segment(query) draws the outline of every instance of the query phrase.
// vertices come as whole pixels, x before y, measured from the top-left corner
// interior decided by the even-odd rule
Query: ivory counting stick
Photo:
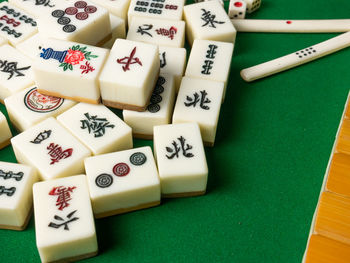
[[[248,68],[242,70],[240,74],[244,80],[248,82],[265,77],[269,76],[282,71],[295,67],[314,60],[350,46],[350,32],[347,32],[340,35],[315,45],[295,52],[290,54],[255,66]]]
[[[271,20],[249,19],[231,19],[234,26],[238,32],[291,32],[308,33],[312,32],[317,33],[321,32],[325,33],[334,32],[343,32],[350,31],[350,19],[309,20]]]

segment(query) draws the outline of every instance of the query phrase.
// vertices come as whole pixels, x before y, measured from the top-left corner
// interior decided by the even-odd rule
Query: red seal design
[[[88,13],[84,12],[80,12],[76,14],[76,18],[79,20],[86,20],[88,17],[89,16]]]
[[[84,11],[87,13],[95,13],[97,10],[98,9],[94,6],[89,6],[85,7]]]
[[[65,9],[65,13],[68,15],[76,15],[74,14],[78,13],[78,9],[75,7],[70,7]]]
[[[75,2],[74,6],[77,8],[85,8],[87,5],[88,4],[84,1],[79,1]]]
[[[113,172],[116,176],[121,177],[123,177],[129,174],[130,170],[129,166],[125,163],[120,163],[116,164],[113,168]]]
[[[63,104],[64,100],[64,99],[56,97],[44,95],[37,92],[37,88],[35,87],[27,92],[24,98],[24,103],[27,108],[32,111],[40,113],[44,113],[53,111],[57,109]]]

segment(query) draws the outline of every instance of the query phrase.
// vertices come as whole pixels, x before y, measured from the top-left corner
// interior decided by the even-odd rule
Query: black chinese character
[[[206,58],[210,59],[214,59],[215,57],[216,52],[217,54],[216,49],[219,47],[216,45],[212,45],[212,44],[208,46],[209,50],[208,48]]]
[[[202,74],[209,75],[211,74],[210,70],[212,69],[212,64],[215,63],[211,60],[205,60],[204,63],[206,64],[202,65],[203,70],[201,72]]]
[[[33,141],[29,141],[34,144],[39,144],[43,141],[49,138],[51,134],[52,131],[50,130],[46,130],[44,131],[39,133]]]
[[[145,34],[151,36],[149,37],[153,37],[152,34],[151,34],[148,32],[147,31],[153,28],[153,25],[149,24],[145,24],[143,25],[138,27],[137,33],[141,33],[139,34],[143,35]]]
[[[206,9],[201,9],[203,13],[201,17],[201,18],[205,23],[201,26],[204,27],[208,25],[210,27],[216,28],[215,24],[223,24],[226,22],[220,21],[215,20],[216,16],[216,15],[210,13],[212,12],[208,11],[204,10]]]
[[[160,68],[164,68],[167,64],[166,59],[166,52],[164,52],[160,54]]]
[[[100,137],[104,135],[105,133],[105,129],[108,128],[112,128],[112,129],[116,126],[114,125],[109,123],[107,119],[105,118],[98,118],[97,115],[91,116],[90,117],[89,113],[85,113],[86,120],[80,120],[82,124],[81,129],[88,129],[89,135],[92,131],[94,135],[94,137]]]
[[[15,78],[16,77],[25,76],[21,71],[28,70],[31,66],[21,68],[17,68],[17,66],[18,62],[9,62],[6,60],[4,61],[0,60],[0,66],[1,72],[8,73],[9,75],[8,80],[10,79],[16,74]]]
[[[193,148],[192,146],[186,143],[186,139],[182,136],[176,139],[180,142],[180,147],[179,147],[177,142],[175,141],[172,142],[172,148],[170,147],[166,147],[166,151],[171,154],[165,156],[169,159],[173,159],[174,157],[179,158],[179,153],[182,149],[182,153],[186,158],[190,158],[194,156],[192,153],[186,152]]]
[[[64,230],[69,230],[68,224],[79,219],[78,217],[73,217],[77,210],[74,211],[70,213],[65,217],[67,217],[67,221],[65,221],[62,217],[55,215],[54,218],[55,220],[59,221],[58,223],[50,222],[48,226],[54,228],[58,229],[59,228],[62,226],[64,226]],[[60,223],[61,222],[63,223]]]
[[[200,91],[200,96],[196,91],[193,95],[193,98],[188,96],[186,96],[186,98],[187,102],[184,102],[185,106],[188,107],[192,106],[195,107],[197,106],[198,102],[199,102],[200,109],[201,108],[205,110],[209,110],[211,108],[208,106],[204,104],[206,104],[211,102],[211,100],[209,100],[206,96],[209,94],[205,91],[207,90],[204,90]]]

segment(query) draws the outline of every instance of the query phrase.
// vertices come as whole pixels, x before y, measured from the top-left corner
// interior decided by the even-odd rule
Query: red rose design
[[[69,49],[64,61],[64,62],[72,65],[76,65],[78,64],[85,59],[84,53],[78,50],[75,50]]]

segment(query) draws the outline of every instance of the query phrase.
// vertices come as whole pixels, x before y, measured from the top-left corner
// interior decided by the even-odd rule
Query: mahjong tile
[[[87,183],[85,175],[77,175],[64,178],[35,183],[33,187],[34,207],[35,225],[36,243],[39,253],[42,262],[71,262],[97,255],[98,248],[94,221],[89,194]]]
[[[114,43],[117,38],[121,38],[125,39],[126,35],[125,20],[113,15],[110,15],[111,28],[112,32],[112,38],[103,44],[102,47],[106,48],[111,49]]]
[[[223,0],[204,0],[204,2],[207,1],[215,1],[219,2],[222,7],[224,7],[224,3]]]
[[[255,11],[260,8],[261,2],[261,0],[243,0],[246,2],[247,6],[247,13],[251,13]]]
[[[21,132],[38,123],[50,117],[55,117],[68,109],[76,104],[76,102],[71,100],[55,97],[40,94],[37,90],[36,86],[32,86],[21,91],[5,99],[5,105],[10,119],[12,124],[17,130]]]
[[[10,140],[12,136],[12,134],[11,132],[5,116],[1,111],[0,114],[0,149],[1,149],[5,147],[10,144]]]
[[[62,0],[8,0],[10,4],[14,5],[35,17],[35,18],[39,18],[43,13],[51,12],[54,11],[56,6]]]
[[[37,33],[32,36],[18,44],[16,47],[16,49],[23,53],[25,55],[31,58],[31,59],[35,59],[38,53],[38,50],[42,47],[44,38],[38,33]]]
[[[182,77],[183,76],[186,64],[186,49],[184,48],[176,48],[161,46],[159,46],[160,69],[160,73],[162,74],[166,74],[173,75],[174,77],[176,93],[179,89]]]
[[[83,103],[80,103],[57,117],[57,120],[75,136],[92,151],[93,154],[96,155],[116,151],[124,150],[132,148],[133,144],[132,139],[132,129],[115,114],[104,105],[95,105]]]
[[[90,150],[81,143],[72,135],[54,118],[51,117],[19,134],[11,139],[13,149],[18,162],[21,163],[31,165],[37,169],[42,180],[46,180],[60,177],[64,177],[84,172],[83,159],[91,155]]]
[[[4,104],[4,99],[13,94],[28,87],[34,83],[34,77],[32,69],[32,62],[29,57],[27,57],[17,50],[9,45],[4,45],[0,47],[0,102]]]
[[[46,37],[77,42],[92,45],[97,45],[102,41],[111,37],[111,32],[109,16],[108,12],[104,7],[98,6],[89,0],[83,1],[69,0],[71,1],[61,1],[55,5],[54,10],[42,14],[38,20],[38,27],[39,33]]]
[[[230,0],[229,5],[229,10],[228,14],[231,19],[244,19],[247,7],[247,5],[245,1],[243,0]]]
[[[114,44],[99,78],[102,100],[104,105],[116,108],[143,111],[145,110],[149,102],[151,95],[159,74],[160,65],[158,48],[156,45],[121,39],[117,39]]]
[[[194,122],[198,123],[201,131],[201,135],[205,145],[213,146],[215,141],[216,132],[220,111],[224,86],[222,82],[211,81],[193,78],[183,77],[175,106],[172,123]]]
[[[2,2],[4,3],[0,3],[0,36],[6,38],[11,45],[15,46],[21,42],[37,32],[37,23],[35,19],[30,15],[22,10],[12,5],[7,2]]]
[[[37,51],[37,55],[34,60],[33,65],[33,69],[35,77],[35,81],[39,92],[48,95],[67,98],[73,100],[97,104],[100,102],[100,90],[97,80],[107,57],[110,52],[106,49],[100,48],[83,44],[59,40],[49,39],[45,39],[41,49]]]
[[[2,37],[0,37],[0,46],[4,45],[8,43],[7,39],[6,39]]]
[[[30,166],[12,163],[0,162],[0,228],[6,229],[21,230],[25,229],[31,216],[32,208],[32,186],[38,179],[35,169]]]
[[[185,22],[183,21],[164,20],[149,18],[139,17],[135,17],[130,24],[127,36],[127,39],[135,41],[138,41],[155,44],[164,46],[177,47],[179,48],[184,46],[185,36]]]
[[[236,30],[232,24],[226,12],[223,8],[218,1],[207,1],[199,3],[187,5],[184,8],[184,16],[186,23],[186,34],[189,42],[192,46],[194,39],[203,39],[228,42],[234,43],[236,35]]]
[[[131,0],[128,13],[128,20],[129,26],[132,21],[134,17],[146,17],[158,19],[169,20],[181,20],[183,11],[184,4],[184,0],[172,0],[152,1],[144,0],[146,1],[138,0]]]
[[[90,0],[93,2],[105,8],[112,14],[115,16],[117,16],[124,20],[128,19],[127,18],[127,13],[130,2],[130,0]]]
[[[138,112],[134,111],[126,110],[123,111],[123,118],[126,123],[132,128],[133,136],[138,138],[151,139],[153,138],[153,127],[157,125],[167,124],[171,123],[171,117],[173,109],[175,96],[174,77],[170,75],[165,74],[161,74],[158,79],[150,100],[150,104],[148,105],[146,111],[142,112]]]
[[[231,43],[217,41],[207,40],[202,40],[196,39],[193,43],[191,51],[184,76],[199,78],[216,81],[224,82],[225,87],[223,100],[225,96],[227,83],[228,81],[231,63],[234,45]]]
[[[85,159],[85,167],[93,210],[95,217],[99,218],[155,206],[160,204],[160,182],[155,162],[153,156],[152,151],[150,147],[142,147],[129,150],[96,156]]]
[[[177,197],[201,195],[205,193],[207,183],[208,169],[202,140],[199,127],[197,123],[182,123],[180,124],[173,124],[157,126],[154,127],[154,146],[155,156],[157,161],[159,174],[161,182],[161,192],[163,197]]]

